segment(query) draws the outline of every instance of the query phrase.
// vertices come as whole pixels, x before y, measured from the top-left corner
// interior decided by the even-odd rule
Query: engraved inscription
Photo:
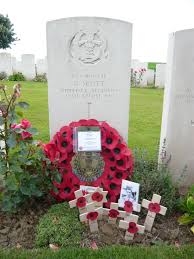
[[[185,90],[180,92],[176,93],[175,97],[176,101],[180,102],[189,103],[194,103],[194,93],[191,89],[187,88]]]
[[[91,32],[92,31],[81,30],[73,36],[73,37],[70,41],[69,52],[70,50],[70,56],[75,60],[80,62],[84,64],[95,64],[101,60],[102,58],[106,59],[108,55],[107,46],[107,39],[106,41],[99,30],[98,30]]]

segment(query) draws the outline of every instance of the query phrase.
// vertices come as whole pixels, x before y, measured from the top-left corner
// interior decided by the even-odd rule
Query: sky
[[[46,55],[46,23],[49,21],[62,18],[80,16],[90,16],[105,17],[119,19],[133,23],[132,54],[132,59],[137,59],[143,62],[153,61],[158,62],[166,62],[167,49],[168,45],[168,37],[170,33],[180,30],[194,28],[194,0],[16,0],[0,0],[0,13],[4,15],[8,14],[11,21],[14,25],[15,31],[20,40],[10,49],[5,50],[20,59],[20,54],[35,54],[36,58],[44,58]],[[0,52],[6,52],[1,50]]]

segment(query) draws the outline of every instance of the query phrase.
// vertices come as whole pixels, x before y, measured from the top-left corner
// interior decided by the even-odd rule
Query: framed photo
[[[131,181],[123,180],[122,179],[122,183],[120,197],[118,203],[119,203],[119,207],[122,207],[123,209],[125,201],[131,201],[133,204],[134,211],[140,212],[140,206],[138,205],[139,195],[139,184]]]

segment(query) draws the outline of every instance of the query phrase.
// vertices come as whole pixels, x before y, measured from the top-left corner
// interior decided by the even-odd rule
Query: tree
[[[3,49],[10,48],[11,44],[16,41],[18,40],[14,31],[13,25],[10,20],[8,16],[3,16],[1,13],[0,16],[0,49]]]

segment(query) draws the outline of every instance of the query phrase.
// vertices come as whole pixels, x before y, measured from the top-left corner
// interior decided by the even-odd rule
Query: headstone
[[[170,36],[168,52],[166,88],[165,87],[164,96],[163,111],[161,131],[160,144],[159,162],[167,163],[174,180],[179,182],[182,187],[187,187],[194,183],[194,108],[194,91],[193,87],[194,57],[194,29],[189,30],[179,31],[174,33]]]
[[[9,53],[0,53],[0,72],[6,72],[7,75],[10,75],[12,73],[11,62],[11,54]]]
[[[36,63],[37,73],[38,74],[43,74],[47,73],[47,62],[46,58],[44,59],[38,59]]]
[[[35,76],[35,56],[32,54],[24,54],[22,55],[21,66],[21,71],[25,77],[29,80],[33,79]]]
[[[16,63],[17,65],[17,59],[16,58],[12,56],[11,59],[11,66],[12,74],[16,72],[17,72]]]
[[[155,75],[155,71],[151,69],[147,69],[146,74],[147,81],[147,85],[154,85]]]
[[[133,71],[134,71],[138,72],[136,74],[137,79],[140,81],[138,85],[138,86],[143,87],[147,86],[147,71],[148,63],[144,62],[140,62],[139,60],[132,60],[132,67]]]
[[[166,64],[156,64],[156,70],[155,85],[156,87],[163,88],[165,87],[166,75]]]
[[[105,18],[93,18],[79,17],[77,18],[69,18],[48,22],[47,27],[48,77],[48,83],[50,131],[51,138],[61,126],[68,124],[72,121],[76,121],[82,118],[94,118],[100,121],[106,121],[116,128],[124,138],[126,142],[128,138],[129,100],[131,47],[132,33],[132,24],[122,21]]]

